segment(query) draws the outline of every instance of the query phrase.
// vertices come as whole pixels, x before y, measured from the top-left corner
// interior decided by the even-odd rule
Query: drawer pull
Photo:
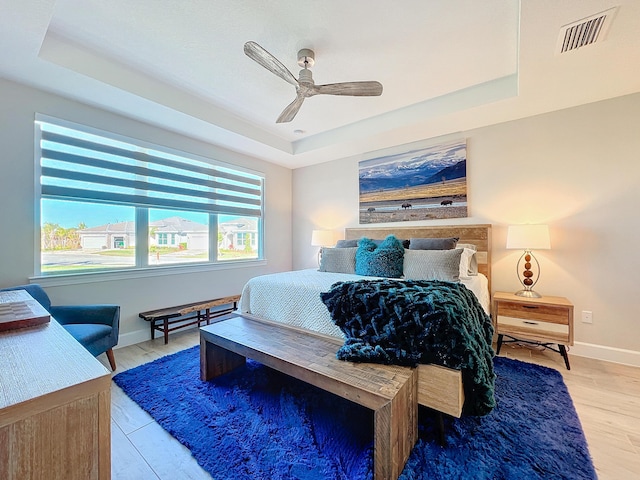
[[[537,325],[540,323],[536,322],[528,321],[523,321],[524,324],[533,325]]]
[[[522,304],[523,308],[532,309],[537,309],[538,307],[534,305],[523,305]]]

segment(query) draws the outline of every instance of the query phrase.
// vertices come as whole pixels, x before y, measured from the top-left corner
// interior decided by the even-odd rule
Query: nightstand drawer
[[[550,323],[504,316],[498,316],[498,333],[517,336],[520,335],[526,338],[549,340],[554,340],[566,344],[569,340],[569,324]]]
[[[512,317],[516,319],[530,320],[536,322],[543,322],[564,325],[567,332],[570,319],[570,309],[556,306],[537,304],[530,304],[519,302],[500,301],[497,305],[497,316],[502,317]]]

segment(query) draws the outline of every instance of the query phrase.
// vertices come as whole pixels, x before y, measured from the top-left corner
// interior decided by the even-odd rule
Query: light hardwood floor
[[[640,368],[631,367],[574,356],[569,352],[572,370],[567,371],[559,354],[526,346],[509,344],[502,347],[502,355],[554,368],[562,373],[581,421],[600,480],[640,479]],[[187,449],[169,435],[116,386],[112,383],[112,479],[117,480],[158,480],[207,479],[212,478],[199,467]],[[173,333],[165,346],[161,338],[118,349],[115,354],[119,372],[189,347],[199,343],[198,330],[191,329]],[[108,366],[107,358],[103,354],[99,359]]]

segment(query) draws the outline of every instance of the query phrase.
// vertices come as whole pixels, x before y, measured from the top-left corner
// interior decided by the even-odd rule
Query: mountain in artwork
[[[397,168],[387,169],[384,172],[379,170],[376,175],[360,175],[360,193],[381,190],[398,189],[422,185],[432,184],[446,180],[451,180],[466,177],[466,160],[462,160],[452,165],[445,166],[437,165],[438,168],[434,169],[434,165],[425,162],[419,165],[414,165],[411,169],[401,165],[396,165]]]

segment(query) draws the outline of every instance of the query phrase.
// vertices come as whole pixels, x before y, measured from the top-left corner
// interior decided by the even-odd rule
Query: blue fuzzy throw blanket
[[[321,299],[327,307],[335,324],[342,330],[346,338],[344,345],[336,353],[338,359],[357,362],[366,362],[415,366],[419,364],[435,364],[462,371],[465,399],[463,413],[470,415],[487,415],[495,406],[492,338],[493,334],[493,324],[473,293],[462,284],[439,281],[420,281],[384,279],[335,283],[328,292],[321,293]]]

